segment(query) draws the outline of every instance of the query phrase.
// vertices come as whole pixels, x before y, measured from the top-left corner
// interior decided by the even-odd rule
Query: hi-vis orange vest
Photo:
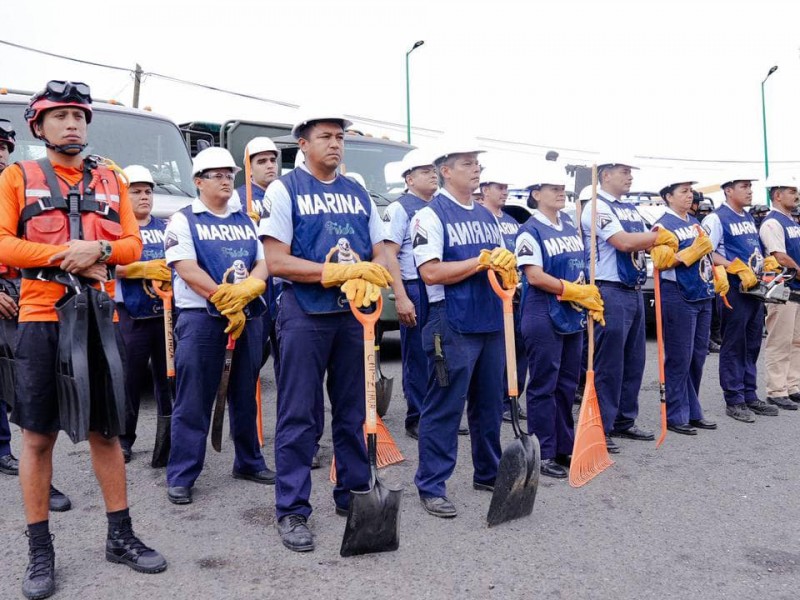
[[[70,187],[66,182],[57,177],[47,158],[37,161],[21,161],[17,163],[21,168],[25,184],[26,205],[21,214],[19,222],[19,235],[30,241],[63,246],[71,239],[116,241],[122,234],[119,216],[120,189],[118,180],[112,170],[84,160],[84,179],[75,186]]]

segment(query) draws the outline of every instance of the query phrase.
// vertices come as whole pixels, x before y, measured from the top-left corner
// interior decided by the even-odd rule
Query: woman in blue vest
[[[262,297],[267,274],[262,246],[258,240],[253,222],[244,211],[231,211],[227,204],[233,192],[234,175],[238,170],[229,151],[210,147],[198,154],[193,161],[194,182],[198,189],[198,198],[173,216],[166,229],[165,254],[167,263],[175,269],[173,291],[175,304],[179,311],[175,328],[177,392],[172,417],[171,451],[167,467],[168,499],[175,504],[189,504],[192,500],[192,488],[203,466],[212,408],[222,373],[228,334],[236,341],[227,393],[229,406],[230,426],[235,452],[233,477],[265,484],[274,484],[274,472],[268,469],[260,449],[256,429],[256,407],[254,395],[262,357],[262,315],[266,308]]]
[[[541,475],[557,478],[566,478],[574,440],[573,403],[580,376],[583,339],[587,309],[596,321],[603,323],[603,303],[597,286],[584,283],[584,249],[580,234],[571,219],[562,211],[566,201],[564,172],[555,168],[540,170],[531,191],[532,205],[538,206],[529,220],[521,227],[516,240],[517,260],[529,285],[522,304],[521,327],[530,373],[527,391],[527,419],[529,431],[539,438],[542,454]]]
[[[164,339],[163,303],[152,288],[152,281],[171,282],[171,272],[164,259],[164,232],[167,224],[162,220],[152,216],[154,181],[150,172],[144,166],[132,165],[124,169],[129,183],[128,195],[139,226],[143,244],[142,254],[139,261],[123,266],[118,266],[116,270],[118,284],[115,288],[115,300],[119,317],[119,327],[125,348],[126,420],[125,434],[119,436],[125,463],[130,461],[136,434],[142,384],[147,381],[146,372],[149,361],[154,385],[154,391],[159,415],[170,414],[171,403],[166,371],[166,355]]]
[[[708,351],[713,300],[715,291],[713,266],[710,256],[712,249],[711,241],[695,217],[689,214],[693,196],[692,181],[669,182],[659,193],[667,204],[666,212],[655,224],[674,233],[680,242],[678,252],[665,245],[656,246],[650,251],[654,267],[659,270],[665,359],[664,365],[666,386],[667,426],[670,431],[685,435],[697,435],[697,429],[716,429],[716,424],[705,419],[698,397],[704,365]]]

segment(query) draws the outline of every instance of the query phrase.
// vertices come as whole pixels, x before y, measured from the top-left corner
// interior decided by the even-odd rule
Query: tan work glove
[[[218,309],[223,316],[238,311],[242,311],[247,304],[262,294],[263,294],[266,288],[266,281],[252,276],[250,276],[238,283],[232,284],[226,283],[220,284],[216,291],[209,297],[209,301]]]
[[[558,297],[559,301],[574,302],[592,311],[598,311],[602,314],[604,308],[604,304],[599,291],[596,285],[588,284],[578,284],[569,282],[565,280],[560,280],[563,286],[563,291]]]
[[[224,331],[226,334],[230,334],[233,339],[236,340],[240,337],[244,330],[246,323],[246,318],[242,310],[232,312],[226,315],[229,324]]]
[[[703,229],[688,248],[677,252],[676,258],[686,266],[692,265],[705,255],[709,254],[714,250],[710,239]]]
[[[763,264],[763,272],[774,272],[781,271],[782,267],[774,256],[769,256],[764,259]]]
[[[676,253],[672,248],[666,245],[659,245],[653,247],[650,251],[650,255],[654,268],[661,271],[670,269],[676,266]]]
[[[590,317],[597,323],[602,326],[605,327],[606,324],[604,318],[604,310],[590,310],[589,313]]]
[[[386,268],[376,263],[365,261],[361,261],[353,264],[324,263],[321,280],[322,287],[327,287],[340,286],[349,280],[354,279],[362,279],[382,288],[387,288],[394,281]]]
[[[653,245],[655,246],[666,245],[673,249],[674,252],[678,252],[679,246],[679,241],[675,234],[664,227],[657,227],[655,231],[657,232],[657,237]]]
[[[516,257],[513,252],[500,247],[491,250],[487,249],[480,250],[479,258],[479,265],[476,270],[481,271],[486,270],[490,268],[496,271],[511,269],[516,269]]]
[[[726,274],[725,267],[719,265],[713,267],[714,283],[714,292],[722,296],[726,296],[730,288],[729,282]]]
[[[727,273],[734,275],[738,275],[742,283],[743,289],[750,289],[758,284],[758,280],[751,268],[738,258],[730,263],[726,269]]]
[[[258,212],[254,211],[248,211],[247,214],[256,224],[259,224],[260,220],[261,220],[261,216]]]
[[[165,259],[155,259],[147,261],[140,261],[127,264],[125,270],[125,277],[129,279],[147,279],[167,282],[171,281],[171,270],[167,265]]]
[[[346,295],[348,301],[354,304],[356,308],[367,308],[373,303],[377,301],[381,294],[381,288],[371,282],[358,278],[354,278],[344,283],[341,287],[342,292]]]
[[[500,278],[502,287],[507,290],[516,288],[519,283],[519,274],[518,269],[515,268],[511,269],[506,269],[499,271]]]

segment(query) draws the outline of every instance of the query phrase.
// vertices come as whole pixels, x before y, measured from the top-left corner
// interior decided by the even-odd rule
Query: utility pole
[[[132,106],[137,109],[139,105],[139,97],[140,93],[141,79],[143,71],[140,65],[137,62],[134,73],[134,80],[133,99]]]

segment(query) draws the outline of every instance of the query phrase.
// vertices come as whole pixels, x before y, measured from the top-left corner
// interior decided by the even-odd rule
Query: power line
[[[120,71],[127,71],[132,72],[132,70],[127,68],[104,64],[80,59],[70,57],[18,44],[3,40],[0,40],[0,44],[2,44],[24,50],[57,58],[71,61],[83,64],[105,68]]]

